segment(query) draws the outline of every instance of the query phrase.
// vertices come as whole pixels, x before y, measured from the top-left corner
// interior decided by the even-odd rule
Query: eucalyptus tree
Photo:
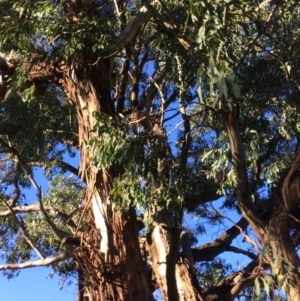
[[[298,215],[299,121],[298,104],[298,1],[290,1],[157,1],[12,1],[2,0],[0,4],[1,18],[0,92],[1,208],[1,238],[2,258],[7,262],[0,267],[9,278],[15,274],[9,272],[35,266],[52,265],[54,270],[67,277],[77,273],[79,281],[78,301],[83,301],[86,294],[90,300],[154,300],[158,291],[164,300],[232,300],[238,297],[264,299],[272,297],[282,289],[289,300],[299,300]],[[187,227],[186,216],[199,218],[198,232],[207,230],[206,222],[217,227],[229,220],[233,224],[218,237],[207,244],[192,247],[197,231]],[[249,258],[245,267],[231,267],[217,256],[225,252],[237,252]],[[37,167],[43,168],[50,184],[48,191],[43,191],[37,175]],[[22,190],[32,186],[36,192],[36,203],[25,198]],[[247,250],[232,245],[234,238],[242,236]],[[75,156],[78,150],[80,157],[79,169],[65,156]],[[231,209],[240,215],[240,221],[234,221],[226,214]],[[213,205],[222,195],[221,205]]]

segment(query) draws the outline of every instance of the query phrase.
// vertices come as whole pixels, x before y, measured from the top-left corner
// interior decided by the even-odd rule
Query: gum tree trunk
[[[79,172],[82,180],[86,182],[88,188],[85,195],[84,204],[90,211],[88,218],[91,229],[81,242],[82,251],[76,259],[87,280],[87,288],[91,296],[89,301],[100,300],[126,300],[131,301],[154,300],[152,294],[154,289],[146,260],[142,257],[139,239],[139,230],[134,207],[126,212],[114,211],[107,201],[108,195],[113,186],[113,178],[122,174],[122,167],[112,167],[108,170],[102,171],[97,169],[92,163],[92,154],[88,144],[94,134],[95,119],[91,116],[93,112],[101,112],[115,118],[115,111],[110,92],[110,60],[100,60],[98,64],[92,66],[86,61],[71,65],[63,74],[63,87],[70,100],[76,109],[79,128],[79,138],[81,158]],[[180,230],[172,227],[163,228],[164,222],[159,220],[153,231],[149,234],[148,249],[151,260],[152,277],[154,277],[157,288],[161,288],[165,299],[170,301],[183,300],[202,300],[198,288],[192,280],[192,275],[189,264],[179,259],[180,241]],[[163,220],[169,217],[163,216]]]
[[[85,195],[84,204],[92,213],[87,216],[91,229],[81,242],[82,251],[76,259],[81,269],[85,274],[90,292],[95,300],[153,300],[149,285],[146,267],[140,252],[136,215],[134,209],[127,212],[112,211],[111,205],[107,203],[107,198],[112,186],[113,178],[122,173],[122,168],[114,167],[109,170],[102,171],[97,169],[92,163],[92,154],[87,145],[93,135],[93,130],[95,122],[92,112],[102,112],[114,117],[114,108],[110,93],[110,60],[101,60],[97,65],[91,66],[85,61],[72,65],[64,71],[63,82],[63,87],[70,100],[76,109],[79,127],[80,159],[80,176],[87,185],[87,190]]]

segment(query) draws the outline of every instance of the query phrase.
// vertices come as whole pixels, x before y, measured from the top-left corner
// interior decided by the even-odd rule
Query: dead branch
[[[24,213],[41,212],[41,209],[39,204],[32,204],[34,205],[21,206],[11,207],[10,210],[0,211],[0,217],[10,216],[11,214]],[[44,206],[44,209],[52,216],[56,218],[58,218],[62,221],[69,227],[72,232],[76,230],[77,227],[74,222],[70,219],[71,216],[64,213],[50,206]]]
[[[63,261],[72,257],[80,250],[80,248],[76,248],[70,251],[69,250],[55,256],[44,259],[42,259],[34,261],[28,261],[23,263],[15,264],[8,264],[0,265],[0,270],[16,270],[29,268],[36,267],[47,266]]]

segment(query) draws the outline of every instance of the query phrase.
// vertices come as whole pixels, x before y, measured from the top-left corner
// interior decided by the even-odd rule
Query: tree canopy
[[[1,0],[0,5],[0,243],[1,269],[8,278],[16,276],[21,269],[49,265],[65,280],[74,275],[78,280],[78,301],[123,300],[195,300],[199,301],[260,300],[300,300],[300,260],[299,256],[300,194],[299,190],[300,172],[300,95],[299,64],[300,28],[298,19],[300,4],[297,0],[191,0],[123,1],[69,0],[61,1]],[[232,254],[238,254],[241,264],[232,261]],[[35,196],[28,198],[28,189],[35,190]],[[78,165],[74,157],[80,157]]]

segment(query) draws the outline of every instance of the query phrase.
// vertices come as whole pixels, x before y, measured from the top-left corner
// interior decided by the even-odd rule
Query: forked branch
[[[207,300],[221,301],[230,301],[234,300],[243,289],[248,286],[253,284],[256,277],[260,275],[260,273],[263,269],[258,261],[254,260],[248,264],[245,268],[237,272],[235,272],[219,281],[216,285],[212,287],[206,292]],[[224,296],[228,296],[225,300]],[[219,296],[217,298],[214,296]]]

